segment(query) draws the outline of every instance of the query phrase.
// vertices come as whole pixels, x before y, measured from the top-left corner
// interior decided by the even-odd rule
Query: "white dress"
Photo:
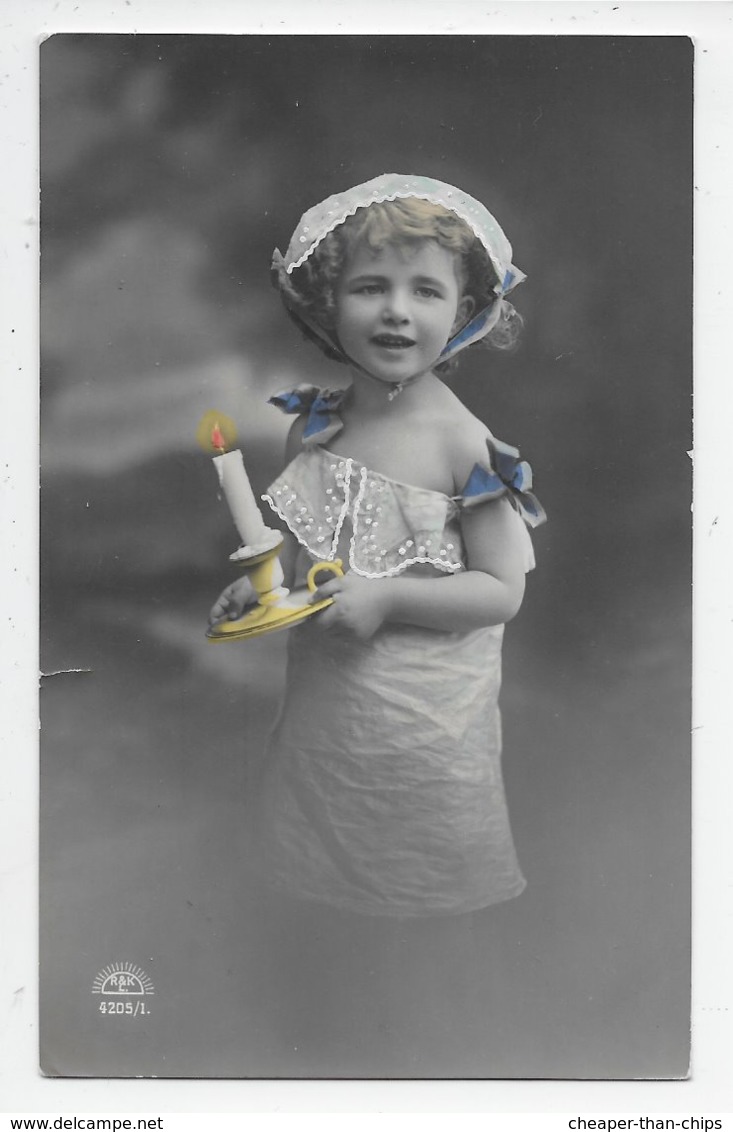
[[[361,913],[400,916],[466,913],[518,895],[525,885],[512,840],[501,770],[500,684],[503,625],[459,634],[399,624],[384,624],[369,641],[318,629],[317,616],[289,631],[286,691],[265,759],[262,795],[257,810],[258,855],[270,884],[293,895]],[[466,568],[458,516],[465,501],[397,482],[331,453],[317,442],[327,432],[314,422],[309,443],[271,486],[265,497],[301,542],[307,561],[340,557],[347,568],[377,578],[409,570],[414,574],[456,573]],[[528,536],[528,569],[533,564]]]

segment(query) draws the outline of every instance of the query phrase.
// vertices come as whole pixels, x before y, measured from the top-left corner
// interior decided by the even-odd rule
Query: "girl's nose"
[[[392,322],[404,322],[409,320],[409,307],[406,294],[399,289],[395,289],[386,294],[382,313],[382,317],[387,321]]]

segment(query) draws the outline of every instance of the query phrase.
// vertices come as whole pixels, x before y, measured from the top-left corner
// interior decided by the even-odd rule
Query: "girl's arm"
[[[342,578],[330,580],[318,588],[316,600],[328,596],[336,596],[334,604],[317,616],[324,627],[341,625],[362,637],[370,637],[383,622],[401,622],[445,631],[466,632],[478,628],[507,622],[518,612],[523,598],[525,581],[525,546],[520,523],[509,501],[504,498],[477,506],[475,511],[463,513],[462,528],[467,558],[467,571],[455,575],[439,577],[402,575],[380,579],[370,579],[351,573]]]
[[[426,627],[459,632],[507,622],[519,611],[525,591],[525,546],[517,516],[508,500],[501,499],[478,506],[474,512],[464,512],[461,525],[466,552],[467,570],[455,575],[433,578],[399,576],[382,580],[391,584],[385,598],[388,620],[420,625]]]

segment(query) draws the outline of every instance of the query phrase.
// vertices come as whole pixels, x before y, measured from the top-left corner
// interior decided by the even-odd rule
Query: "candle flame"
[[[211,431],[211,444],[221,452],[225,452],[227,445],[224,437],[220,429],[218,420]]]
[[[237,432],[234,422],[227,416],[215,410],[210,410],[200,419],[196,432],[196,438],[202,449],[210,454],[221,454],[234,448],[236,444]]]

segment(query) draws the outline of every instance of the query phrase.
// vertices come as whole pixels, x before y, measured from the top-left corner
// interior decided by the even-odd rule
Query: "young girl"
[[[502,783],[499,695],[503,625],[516,614],[522,602],[525,572],[534,565],[527,529],[545,517],[530,489],[531,469],[465,408],[439,377],[459,351],[483,338],[501,347],[512,343],[519,320],[504,296],[525,277],[511,263],[511,247],[497,222],[481,204],[456,188],[428,178],[389,174],[329,198],[303,215],[284,257],[275,252],[273,275],[288,313],[312,341],[350,370],[350,388],[331,391],[302,386],[271,398],[277,407],[296,416],[287,441],[286,467],[264,497],[286,526],[285,585],[297,584],[313,561],[343,561],[344,576],[324,573],[315,598],[332,597],[334,603],[289,632],[286,693],[265,760],[263,794],[258,800],[258,839],[269,884],[292,897],[367,917],[422,918],[468,913],[519,895],[525,884],[515,856]],[[251,595],[244,580],[227,588],[211,611],[212,621],[240,616]]]

